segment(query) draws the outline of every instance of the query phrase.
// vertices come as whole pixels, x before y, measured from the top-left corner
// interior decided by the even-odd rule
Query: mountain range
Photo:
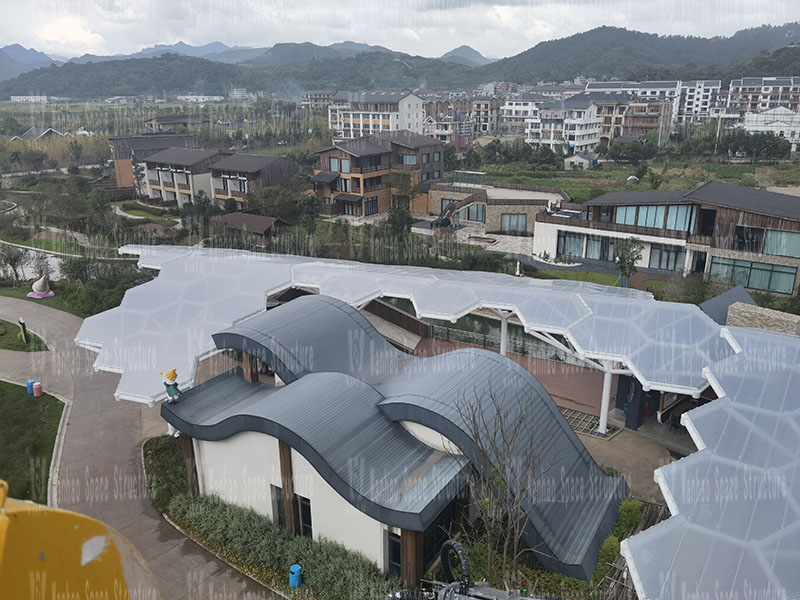
[[[796,43],[800,43],[800,22],[776,26],[765,26],[743,30],[729,37],[710,38],[656,35],[612,27],[601,27],[561,39],[542,42],[518,55],[498,60],[488,58],[468,46],[460,46],[435,59],[392,51],[388,48],[349,41],[323,46],[311,43],[280,43],[264,48],[229,46],[219,42],[198,46],[182,43],[153,46],[131,55],[105,56],[86,55],[58,64],[42,53],[13,44],[0,49],[0,81],[0,98],[8,94],[41,94],[79,98],[92,98],[121,95],[176,93],[223,94],[233,86],[295,96],[308,89],[431,89],[464,88],[491,81],[529,82],[570,80],[579,76],[599,78],[637,79],[713,77],[720,78],[748,75],[795,75],[799,73],[748,71],[761,65],[791,65]],[[788,46],[791,52],[770,61],[754,62],[757,58]]]

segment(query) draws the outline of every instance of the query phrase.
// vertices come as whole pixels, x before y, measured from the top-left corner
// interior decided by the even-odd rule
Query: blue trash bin
[[[34,392],[33,388],[35,381],[35,380],[30,379],[32,380],[27,380],[27,394],[32,396]]]
[[[294,564],[290,567],[289,584],[291,588],[298,588],[302,583],[302,572],[301,565],[297,564]]]

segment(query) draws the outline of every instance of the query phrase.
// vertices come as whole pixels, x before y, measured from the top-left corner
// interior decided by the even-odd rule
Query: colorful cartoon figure
[[[168,396],[167,403],[170,404],[176,403],[182,393],[177,384],[177,372],[174,368],[166,373],[161,372],[160,374],[164,376],[164,384]]]

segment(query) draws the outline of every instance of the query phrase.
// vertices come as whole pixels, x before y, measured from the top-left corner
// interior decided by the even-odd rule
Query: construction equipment
[[[138,550],[120,533],[99,521],[86,516],[25,501],[8,498],[8,484],[0,479],[0,596],[4,598],[149,598],[162,599],[154,578]]]

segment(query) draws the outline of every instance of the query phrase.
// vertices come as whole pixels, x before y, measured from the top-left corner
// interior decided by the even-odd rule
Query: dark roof
[[[733,304],[739,302],[755,305],[756,303],[743,286],[738,285],[698,305],[700,309],[720,325],[726,325],[728,309]]]
[[[286,160],[281,157],[241,153],[227,156],[212,164],[211,168],[215,170],[226,171],[232,171],[250,173],[257,173],[273,164]]]
[[[180,148],[171,147],[151,155],[147,158],[147,162],[170,164],[182,166],[191,166],[211,158],[218,154],[217,152],[208,150]]]
[[[383,132],[373,134],[377,137],[407,148],[415,149],[430,146],[442,146],[442,142],[427,136],[419,134],[406,130],[397,130],[399,131]]]
[[[407,90],[401,91],[371,92],[361,92],[339,91],[331,98],[334,100],[349,102],[398,102],[413,93]]]
[[[537,459],[553,473],[538,480],[548,492],[531,509],[524,536],[545,567],[588,579],[596,566],[598,548],[613,527],[619,500],[628,493],[624,480],[605,476],[577,437],[548,393],[529,372],[508,358],[487,350],[468,348],[426,358],[411,356],[392,347],[359,311],[338,299],[311,294],[251,317],[212,337],[218,349],[242,350],[268,364],[286,385],[281,387],[244,381],[239,372],[223,375],[184,393],[179,404],[162,404],[161,415],[177,429],[201,440],[223,440],[242,431],[257,431],[280,439],[302,455],[339,495],[362,512],[387,525],[423,532],[464,486],[461,460],[417,440],[400,424],[407,420],[432,429],[454,443],[469,460],[478,460],[477,443],[458,406],[466,398],[496,398],[513,419],[524,420],[527,433],[542,441]],[[597,494],[575,494],[564,486],[576,481],[594,481],[604,492]],[[496,463],[500,477],[505,473],[500,457],[488,457]],[[341,352],[341,340],[348,340],[348,352]]]
[[[390,153],[391,150],[378,145],[366,138],[361,138],[337,143],[335,145],[326,147],[316,151],[315,153],[320,153],[334,149],[338,149],[346,152],[354,156],[358,157]]]
[[[172,133],[160,133],[147,135],[110,137],[109,140],[113,146],[113,159],[129,159],[133,157],[141,161],[158,151],[173,147],[199,148],[199,144],[192,135],[180,135]]]
[[[800,221],[800,197],[772,192],[755,188],[734,185],[716,181],[710,181],[685,194],[687,198],[700,202],[789,220]]]
[[[642,143],[646,142],[646,136],[641,134],[624,134],[616,137],[612,139],[612,144],[615,142],[627,143],[634,142],[638,142]]]
[[[23,133],[21,135],[22,138],[39,138],[46,135],[50,132],[59,136],[65,136],[62,132],[50,127],[41,127],[33,126]]]
[[[354,203],[361,202],[362,197],[357,195],[345,193],[341,193],[334,197],[335,201],[339,202]]]
[[[653,204],[685,204],[690,202],[685,196],[686,191],[651,191],[633,192],[614,192],[605,194],[588,201],[583,204],[587,206],[632,205]]]
[[[313,176],[310,180],[311,182],[315,182],[328,184],[334,181],[341,175],[337,172],[325,171],[321,171]]]
[[[247,232],[263,234],[273,226],[277,219],[272,217],[268,217],[242,212],[234,212],[212,217],[212,220],[223,223],[225,227]]]

